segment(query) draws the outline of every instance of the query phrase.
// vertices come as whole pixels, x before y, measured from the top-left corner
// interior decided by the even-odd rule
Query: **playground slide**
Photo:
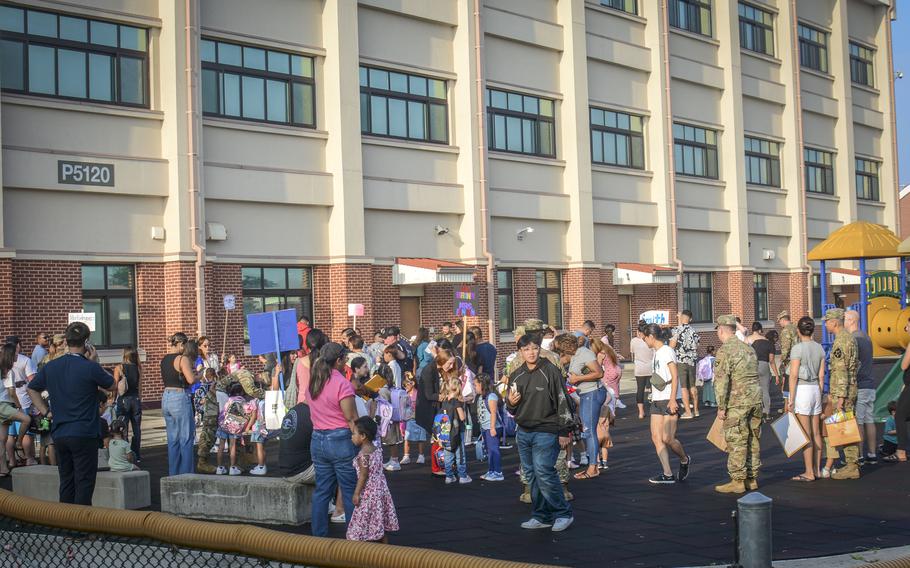
[[[884,422],[889,415],[887,409],[887,405],[889,401],[896,400],[900,394],[903,387],[903,371],[900,366],[901,358],[898,358],[894,365],[879,384],[876,390],[876,399],[874,409],[874,415],[877,422]]]

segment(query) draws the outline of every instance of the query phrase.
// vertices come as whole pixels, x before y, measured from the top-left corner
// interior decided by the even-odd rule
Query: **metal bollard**
[[[758,492],[752,492],[738,500],[739,562],[743,568],[772,568],[772,522],[771,517],[772,499]]]

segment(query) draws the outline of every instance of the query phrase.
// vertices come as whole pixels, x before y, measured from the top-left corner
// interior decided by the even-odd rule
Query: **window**
[[[668,8],[669,10],[669,22],[670,26],[702,35],[712,36],[711,17],[711,0],[670,0]]]
[[[90,337],[91,342],[100,348],[120,348],[128,346],[136,346],[136,330],[135,285],[133,267],[126,265],[82,265],[82,276],[83,312],[95,314],[95,328]]]
[[[698,127],[691,126],[678,123],[673,124],[674,143],[675,173],[680,174],[714,179],[718,178],[717,136],[715,131]]]
[[[740,42],[741,47],[748,50],[774,56],[773,17],[771,13],[740,1],[738,6],[739,16]]]
[[[819,275],[814,273],[812,276],[812,316],[815,318],[821,318],[823,314],[822,310],[820,280]]]
[[[312,319],[313,311],[312,273],[311,268],[260,267],[242,267],[242,278],[244,322],[248,314],[290,309],[296,309],[297,319],[304,315]],[[248,333],[245,323],[244,338],[248,341]]]
[[[202,89],[203,111],[205,115],[260,122],[287,124],[315,128],[314,58],[296,54],[202,38],[200,42],[200,54],[202,62]]]
[[[849,46],[851,81],[855,83],[872,87],[874,86],[874,66],[873,66],[875,50],[850,42]]]
[[[497,270],[496,274],[497,284],[497,294],[499,325],[500,332],[504,332],[511,333],[514,328],[513,291],[512,286],[512,270]]]
[[[745,159],[746,183],[776,187],[780,187],[780,172],[779,143],[751,137],[745,137]]]
[[[618,10],[632,14],[637,14],[637,7],[636,0],[600,0],[601,5]]]
[[[684,298],[684,309],[688,309],[693,313],[692,320],[693,323],[708,323],[713,321],[712,286],[712,277],[711,273],[688,272],[683,274]]]
[[[562,326],[561,299],[561,272],[554,270],[538,270],[536,273],[536,282],[539,318],[552,327],[559,330]]]
[[[879,174],[880,162],[858,158],[855,160],[856,168],[856,190],[858,199],[876,201],[880,201],[879,184]]]
[[[0,86],[5,91],[143,107],[148,107],[148,35],[146,29],[103,21],[9,6],[0,7]]]
[[[828,58],[827,51],[828,35],[827,33],[799,23],[798,28],[800,60],[800,65],[803,67],[816,70],[824,73],[828,73]]]
[[[590,113],[592,144],[592,162],[639,169],[644,169],[644,159],[643,122],[642,117],[603,109],[591,108]]]
[[[552,157],[556,157],[555,142],[554,104],[552,100],[493,89],[487,89],[487,101],[489,128],[489,147],[494,150]]]
[[[768,274],[763,274],[755,273],[753,276],[755,318],[758,321],[765,321],[769,319],[768,278]]]
[[[805,177],[806,192],[830,194],[834,194],[833,155],[829,152],[808,148],[804,148]]]
[[[439,143],[448,143],[446,81],[406,73],[360,66],[361,127],[362,133],[380,136]]]

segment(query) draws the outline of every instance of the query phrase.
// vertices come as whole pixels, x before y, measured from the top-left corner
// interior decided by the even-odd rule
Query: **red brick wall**
[[[61,333],[67,325],[69,312],[82,312],[81,267],[79,262],[52,261],[13,260],[11,268],[12,302],[14,310],[10,332],[17,335],[22,339],[25,352],[30,353],[39,332]]]
[[[11,259],[2,259],[0,262],[0,333],[10,332],[15,329],[14,322],[15,309],[14,307],[12,277],[13,263]]]
[[[731,271],[729,272],[714,272],[713,277],[713,299],[714,317],[731,314],[739,317],[745,326],[750,328],[754,318],[754,300],[753,271]]]

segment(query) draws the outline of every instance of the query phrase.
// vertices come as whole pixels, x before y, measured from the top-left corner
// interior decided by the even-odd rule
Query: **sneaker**
[[[446,476],[445,483],[447,484],[451,484],[456,483],[457,479],[454,477],[450,477]]]
[[[405,455],[399,462],[400,465],[406,465],[411,463],[411,460],[409,455]]]
[[[556,519],[551,529],[552,532],[560,532],[565,530],[574,522],[574,517],[564,517]]]
[[[531,530],[550,528],[553,526],[552,524],[544,523],[540,521],[535,518],[531,518],[531,519],[525,522],[521,523],[521,528]]]
[[[384,469],[391,472],[394,471],[400,471],[401,467],[399,461],[395,460],[391,460],[384,465]]]
[[[689,472],[689,468],[692,460],[690,456],[687,455],[687,463],[679,463],[679,470],[677,476],[677,480],[681,482],[685,480],[688,476]]]
[[[242,475],[242,472],[239,467],[235,466],[231,466],[229,470],[229,475],[232,476],[238,476]]]
[[[649,482],[653,484],[672,484],[676,483],[676,479],[671,475],[660,474],[650,478]]]
[[[508,449],[512,449],[513,447],[513,445],[509,443],[505,443],[500,445],[500,450]]]
[[[874,455],[867,455],[865,459],[866,464],[874,465],[878,463],[878,459],[877,455],[872,454]]]
[[[491,482],[504,481],[504,477],[502,473],[496,472],[490,472],[481,477],[486,481]]]
[[[694,416],[696,417],[700,417],[700,413],[699,411],[695,411]]]
[[[600,460],[598,464],[598,469],[601,470],[605,470],[609,469],[609,467],[607,461]]]
[[[213,445],[210,451],[211,454],[217,454],[218,452],[218,445],[216,444],[214,445]]]
[[[445,472],[441,470],[440,471],[436,471],[430,472],[433,474],[431,475],[442,477],[446,476]]]
[[[864,456],[860,456],[857,461],[857,465],[861,467],[861,466],[865,465],[865,458]]]
[[[330,518],[331,523],[338,524],[342,524],[346,523],[346,518],[345,513],[341,513],[340,515],[335,516],[331,516],[331,520]]]
[[[684,413],[680,418],[680,419],[687,420],[693,419],[695,417],[690,413]]]
[[[424,455],[420,454],[416,459],[416,464],[423,464],[425,463],[425,459]]]
[[[257,465],[249,471],[250,474],[256,476],[265,476],[267,473],[267,467],[264,465]]]
[[[828,479],[831,477],[832,471],[827,468],[822,468],[820,477],[824,479]]]
[[[465,442],[465,446],[468,447],[468,446],[472,446],[475,444],[475,440],[470,438]]]
[[[468,484],[472,482],[472,478],[470,476],[466,475],[465,476],[458,479],[458,483],[461,484]]]
[[[573,460],[569,460],[568,462],[567,460],[567,467],[570,469],[578,469],[579,467],[579,465],[575,462]]]
[[[215,471],[215,475],[224,475],[227,473],[227,469],[223,466],[218,466]]]

